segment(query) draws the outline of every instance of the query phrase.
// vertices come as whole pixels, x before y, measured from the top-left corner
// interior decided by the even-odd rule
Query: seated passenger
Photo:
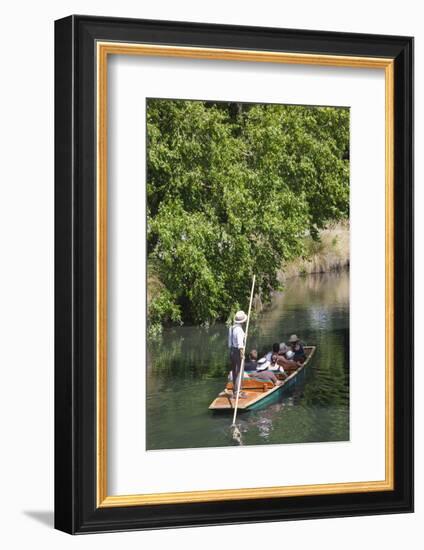
[[[294,360],[294,352],[290,349],[283,354],[277,354],[273,357],[273,361],[276,365],[280,366],[280,371],[285,373],[285,374],[289,375],[296,370],[301,366],[301,361]]]
[[[256,349],[252,349],[250,352],[248,357],[244,365],[244,371],[248,373],[254,371],[256,371],[257,365],[258,353]]]
[[[271,362],[272,358],[272,357],[274,354],[278,354],[280,350],[280,344],[278,343],[274,343],[272,346],[272,351],[268,352],[265,357],[266,357],[267,361]]]
[[[306,357],[303,345],[295,334],[292,334],[289,339],[289,343],[290,349],[294,354],[293,356],[293,360],[297,362],[302,362],[304,361]]]
[[[270,362],[270,366],[267,368],[271,371],[276,372],[280,372],[285,375],[284,365],[282,364],[284,359],[284,358],[277,353],[273,353]],[[281,359],[280,361],[278,360]]]

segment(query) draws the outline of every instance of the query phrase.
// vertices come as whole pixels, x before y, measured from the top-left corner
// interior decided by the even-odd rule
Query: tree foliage
[[[268,299],[271,291],[277,286],[276,274],[282,263],[302,254],[302,237],[309,233],[316,238],[319,230],[330,222],[348,217],[349,201],[349,110],[344,108],[268,105],[149,99],[147,107],[147,140],[148,263],[161,283],[160,290],[149,299],[149,318],[151,322],[187,322],[202,323],[225,318],[238,307],[246,307],[253,272],[257,277],[257,288],[264,302]]]

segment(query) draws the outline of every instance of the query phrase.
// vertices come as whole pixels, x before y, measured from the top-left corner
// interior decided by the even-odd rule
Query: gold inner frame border
[[[97,118],[96,122],[97,138],[96,180],[97,196],[96,215],[97,248],[96,263],[97,280],[96,313],[97,326],[96,345],[96,376],[97,384],[96,435],[97,507],[140,506],[144,505],[204,502],[333,494],[359,493],[394,490],[394,266],[394,60],[390,58],[380,58],[311,54],[158,45],[134,43],[96,41],[97,82],[96,96],[97,104]],[[360,68],[384,69],[385,73],[385,356],[385,480],[324,484],[246,488],[240,489],[222,489],[198,491],[122,495],[109,496],[107,489],[107,267],[107,79],[108,55],[128,55],[258,62]]]

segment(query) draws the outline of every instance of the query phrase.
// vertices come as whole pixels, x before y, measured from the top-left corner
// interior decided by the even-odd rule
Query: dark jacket
[[[245,363],[244,368],[245,372],[251,372],[256,371],[257,363],[257,361],[248,359]]]

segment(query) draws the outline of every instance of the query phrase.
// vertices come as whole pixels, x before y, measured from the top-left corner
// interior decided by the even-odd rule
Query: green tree
[[[149,300],[149,322],[207,322],[227,318],[230,311],[245,305],[253,272],[257,275],[257,289],[263,301],[269,300],[270,292],[278,285],[276,275],[282,263],[303,253],[303,237],[308,233],[316,237],[319,229],[328,223],[348,216],[349,192],[349,113],[348,109],[274,105],[260,105],[153,99],[148,101],[147,116],[148,157],[147,162],[148,236],[148,263],[159,283]]]

